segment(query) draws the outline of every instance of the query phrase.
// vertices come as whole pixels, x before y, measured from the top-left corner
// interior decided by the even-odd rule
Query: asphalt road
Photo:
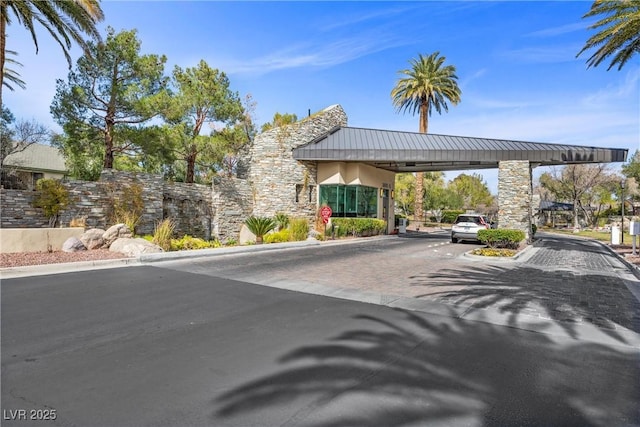
[[[412,426],[502,426],[509,425],[552,426],[640,426],[640,349],[601,343],[495,325],[277,289],[214,276],[204,260],[191,263],[176,263],[3,280],[1,292],[2,350],[2,426]],[[273,264],[275,255],[287,266],[311,262],[306,250],[219,258],[226,275],[261,276],[260,268]],[[453,252],[424,250],[423,256],[435,261],[455,258]],[[326,255],[339,263],[339,244]],[[384,248],[377,244],[368,247],[371,254]],[[344,245],[342,250],[353,253],[356,246]],[[55,416],[55,420],[35,420]]]

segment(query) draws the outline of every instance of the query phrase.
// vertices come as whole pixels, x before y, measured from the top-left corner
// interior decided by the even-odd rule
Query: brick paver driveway
[[[633,293],[639,286],[637,280],[621,260],[600,243],[572,237],[540,234],[538,240],[516,262],[464,256],[465,252],[479,246],[472,244],[450,244],[447,233],[414,234],[404,237],[392,237],[341,244],[330,243],[303,249],[221,257],[189,261],[188,266],[180,263],[165,263],[173,268],[185,268],[190,271],[262,284],[313,292],[317,289],[337,288],[347,297],[350,290],[375,295],[369,301],[388,305],[400,297],[441,304],[462,313],[490,311],[506,316],[508,324],[523,316],[558,322],[570,336],[575,334],[575,324],[592,325],[617,338],[620,330],[640,334],[640,291],[635,298]]]

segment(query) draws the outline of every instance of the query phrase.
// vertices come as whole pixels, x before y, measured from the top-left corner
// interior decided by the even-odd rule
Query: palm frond
[[[596,49],[587,61],[588,67],[594,67],[599,65],[608,58],[612,58],[608,70],[617,65],[619,71],[635,54],[640,53],[640,0],[596,0],[589,11],[582,18],[587,18],[597,16],[603,17],[588,28],[599,31],[587,40],[584,47],[579,51],[576,57],[589,50]]]

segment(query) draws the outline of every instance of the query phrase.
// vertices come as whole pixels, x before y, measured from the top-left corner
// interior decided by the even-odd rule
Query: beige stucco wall
[[[318,163],[318,185],[330,184],[363,185],[378,188],[388,188],[393,189],[395,178],[395,174],[392,172],[376,168],[372,166],[360,163],[334,162]]]
[[[319,185],[343,184],[344,185],[360,185],[378,188],[384,188],[388,189],[391,195],[394,188],[395,177],[395,173],[364,164],[360,163],[340,162],[328,162],[326,163],[318,163],[317,175]],[[392,231],[394,227],[394,200],[391,199],[386,218],[383,218],[383,199],[378,195],[378,218],[388,221],[388,232]]]
[[[43,252],[61,250],[63,243],[70,237],[74,237],[79,238],[84,232],[84,227],[69,227],[67,228],[40,228],[34,229],[10,228],[0,229],[0,253],[29,252]]]

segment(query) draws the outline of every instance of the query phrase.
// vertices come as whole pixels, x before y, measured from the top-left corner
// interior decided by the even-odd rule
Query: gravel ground
[[[0,254],[0,268],[60,263],[113,259],[126,258],[123,254],[115,252],[111,252],[107,249],[98,249],[69,253],[60,251],[48,252],[4,253]]]

